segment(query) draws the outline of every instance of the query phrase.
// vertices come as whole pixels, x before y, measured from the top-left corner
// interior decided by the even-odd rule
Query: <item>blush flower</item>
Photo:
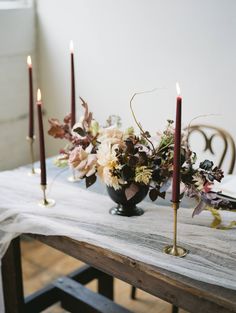
[[[123,139],[124,133],[120,130],[111,126],[113,127],[105,128],[101,129],[100,132],[98,139],[101,143],[106,143],[106,142],[110,144],[123,144]]]
[[[124,184],[123,180],[117,176],[112,174],[112,172],[110,168],[108,167],[101,168],[101,166],[98,171],[99,174],[99,170],[101,171],[102,169],[102,173],[100,172],[103,180],[106,185],[112,187],[116,190],[117,190],[121,189],[122,185],[123,184]]]
[[[114,175],[114,172],[118,172],[121,168],[121,166],[118,161],[116,154],[116,150],[118,149],[118,145],[111,145],[111,144],[107,142],[103,142],[99,147],[98,151],[97,152],[97,157],[98,169],[97,171],[100,178],[105,184],[112,187],[117,190],[118,189],[120,189],[122,184],[124,183],[123,180],[116,175]]]
[[[77,147],[70,153],[69,160],[69,165],[73,168],[77,170],[79,174],[79,178],[81,178],[85,176],[89,176],[93,175],[96,171],[97,160],[97,156],[95,154],[91,154],[89,153],[81,147]]]

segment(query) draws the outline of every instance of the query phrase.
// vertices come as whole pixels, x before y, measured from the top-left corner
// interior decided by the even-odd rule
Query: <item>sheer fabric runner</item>
[[[113,203],[107,196],[80,188],[77,183],[69,183],[65,178],[55,180],[48,196],[56,200],[56,206],[52,208],[42,208],[37,205],[42,195],[39,185],[39,177],[28,177],[26,168],[20,168],[15,170],[0,173],[0,258],[3,256],[11,239],[21,233],[30,233],[48,235],[61,235],[70,237],[77,240],[91,243],[111,250],[149,264],[170,270],[197,280],[236,290],[236,228],[229,230],[218,230],[209,228],[212,218],[209,212],[204,212],[195,218],[191,218],[192,210],[185,208],[179,209],[178,238],[179,242],[191,251],[187,258],[175,258],[162,253],[163,246],[172,243],[173,211],[169,206],[161,206],[143,201],[142,206],[145,210],[145,214],[140,217],[123,217],[111,216],[108,212]],[[236,217],[234,212],[223,212],[224,218],[227,223]],[[52,178],[55,174],[56,170],[52,170],[48,177]]]

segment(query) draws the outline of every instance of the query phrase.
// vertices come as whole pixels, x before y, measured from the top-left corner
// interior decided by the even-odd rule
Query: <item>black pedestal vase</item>
[[[112,200],[117,203],[117,206],[111,208],[109,212],[113,215],[127,216],[128,217],[135,216],[139,216],[143,214],[144,213],[143,209],[136,206],[136,205],[144,199],[148,193],[149,187],[145,185],[139,185],[139,190],[131,199],[127,200],[125,193],[125,186],[118,190],[113,189],[115,188],[109,187],[107,185],[107,191]]]

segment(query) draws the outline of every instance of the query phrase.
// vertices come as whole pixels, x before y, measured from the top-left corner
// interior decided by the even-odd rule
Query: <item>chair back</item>
[[[236,152],[235,143],[231,135],[226,131],[220,128],[214,126],[201,124],[199,125],[192,125],[186,128],[187,133],[187,137],[190,147],[192,147],[196,141],[199,145],[199,140],[195,140],[192,145],[191,138],[198,138],[192,134],[203,136],[204,143],[203,152],[208,152],[215,157],[217,153],[217,160],[216,165],[221,168],[227,163],[227,170],[225,166],[225,173],[232,174],[234,169],[235,164]],[[216,139],[220,139],[217,142]],[[215,147],[217,152],[214,149]],[[214,141],[214,146],[213,144]]]

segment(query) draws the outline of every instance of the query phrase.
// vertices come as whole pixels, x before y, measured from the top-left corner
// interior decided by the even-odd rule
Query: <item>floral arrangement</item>
[[[89,110],[87,103],[81,98],[84,113],[79,122],[74,125],[73,129],[70,128],[70,115],[65,117],[63,123],[54,118],[49,120],[50,126],[48,133],[55,138],[67,139],[68,143],[65,148],[60,151],[60,155],[56,162],[58,166],[69,166],[75,170],[77,177],[85,180],[87,188],[95,183],[98,176],[107,186],[118,190],[124,188],[127,200],[131,199],[139,190],[140,186],[148,186],[150,200],[155,201],[158,197],[165,198],[167,190],[170,188],[172,182],[174,145],[174,132],[173,121],[168,120],[165,130],[161,133],[157,133],[152,137],[149,132],[143,130],[141,126],[137,121],[131,106],[132,113],[140,130],[140,134],[136,134],[133,127],[131,127],[123,131],[120,128],[120,119],[114,116],[108,118],[106,126],[102,126],[94,119],[92,114]],[[220,182],[223,177],[222,170],[214,166],[212,161],[206,160],[200,163],[199,167],[195,167],[196,158],[196,154],[190,150],[187,140],[187,133],[183,133],[182,137],[181,154],[181,194],[197,200],[198,204],[194,210],[193,215],[198,214],[204,209],[208,207],[219,208],[228,205],[228,202],[221,199],[212,190],[215,181]]]

